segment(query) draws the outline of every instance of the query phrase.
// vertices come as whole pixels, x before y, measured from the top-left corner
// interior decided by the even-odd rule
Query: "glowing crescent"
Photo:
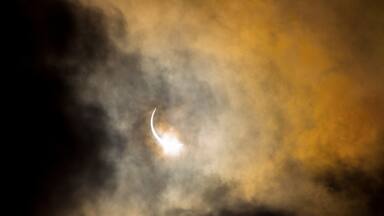
[[[162,143],[162,139],[161,138],[157,133],[154,127],[153,123],[154,115],[156,111],[156,107],[152,112],[150,121],[151,131],[157,142]]]
[[[182,150],[183,146],[183,144],[174,136],[171,135],[173,134],[165,133],[161,136],[159,136],[155,129],[153,121],[155,112],[156,112],[156,108],[155,108],[152,113],[150,121],[151,131],[156,140],[163,150],[164,153],[170,156],[175,156],[179,154]]]

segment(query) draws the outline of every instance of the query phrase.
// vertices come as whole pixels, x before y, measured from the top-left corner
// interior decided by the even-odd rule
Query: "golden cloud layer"
[[[334,192],[319,180],[330,174],[342,178],[345,172],[360,172],[375,179],[383,166],[384,94],[384,75],[382,59],[384,52],[384,40],[383,15],[373,4],[356,1],[327,2],[318,0],[309,2],[268,1],[165,1],[144,0],[138,1],[94,2],[112,15],[114,7],[121,10],[127,25],[128,38],[116,42],[127,52],[140,52],[143,57],[141,65],[149,77],[162,74],[175,92],[183,92],[184,103],[176,109],[200,105],[193,104],[193,88],[188,89],[189,80],[184,77],[192,76],[207,84],[215,96],[219,107],[216,121],[195,123],[196,131],[192,140],[196,140],[193,156],[197,161],[179,162],[176,173],[184,167],[193,167],[206,175],[215,174],[224,182],[234,182],[234,189],[220,205],[235,205],[235,200],[262,204],[294,212],[299,215],[354,215],[368,210],[364,209],[365,198],[353,197],[348,185],[340,192]],[[180,207],[208,211],[217,207],[203,201],[200,189],[188,192],[182,184],[174,183],[174,187],[166,191],[163,199],[156,208]],[[137,200],[121,207],[118,202],[124,203],[123,197],[116,196],[112,204],[101,207],[103,211],[119,215],[128,207],[132,215],[149,214]],[[123,176],[120,184],[128,184],[122,188],[130,187]],[[105,107],[114,107],[109,102]],[[203,183],[196,183],[201,189]],[[171,101],[174,93],[170,92]],[[342,181],[342,185],[350,183]]]

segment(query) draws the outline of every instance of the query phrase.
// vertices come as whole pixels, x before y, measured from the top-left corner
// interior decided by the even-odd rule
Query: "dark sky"
[[[95,9],[64,1],[18,1],[6,21],[12,24],[7,34],[10,40],[5,42],[12,47],[8,57],[11,66],[7,72],[11,79],[6,81],[6,92],[10,94],[9,107],[11,120],[9,128],[11,132],[9,139],[2,144],[10,146],[10,150],[3,152],[10,158],[5,164],[12,166],[8,175],[11,185],[11,195],[10,200],[14,209],[12,215],[57,215],[66,209],[78,205],[80,197],[91,197],[109,181],[104,177],[113,175],[113,168],[108,162],[101,160],[101,152],[107,147],[105,143],[110,135],[106,130],[106,113],[98,104],[80,102],[70,80],[80,74],[79,64],[91,64],[105,61],[113,48],[105,32],[104,15]],[[76,61],[72,64],[63,64],[69,59]],[[85,184],[81,191],[76,191],[77,186]]]

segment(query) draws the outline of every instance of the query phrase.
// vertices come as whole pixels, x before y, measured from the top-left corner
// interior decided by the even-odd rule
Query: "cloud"
[[[92,70],[112,55],[114,48],[108,35],[106,17],[99,9],[87,7],[75,2],[56,1],[17,2],[10,19],[14,25],[9,31],[11,38],[7,43],[11,45],[13,50],[9,52],[10,62],[10,86],[6,85],[7,93],[11,97],[9,114],[12,118],[9,127],[10,142],[6,141],[11,148],[7,153],[11,157],[7,162],[11,170],[9,174],[12,193],[9,197],[13,213],[23,215],[64,215],[82,205],[82,201],[96,196],[105,188],[109,188],[114,174],[114,164],[104,158],[107,151],[122,144],[123,137],[110,128],[106,110],[97,102],[86,102],[80,99],[75,84],[80,77],[86,77],[93,73]]]
[[[60,95],[48,95],[57,105],[53,116],[64,114],[63,128],[71,137],[53,158],[63,157],[65,173],[47,187],[48,192],[39,196],[57,196],[56,188],[72,179],[80,179],[64,190],[69,192],[60,201],[53,199],[51,209],[55,213],[57,203],[75,203],[66,208],[70,213],[90,215],[380,215],[383,185],[383,113],[384,99],[382,58],[383,54],[382,4],[374,1],[340,1],[331,3],[317,0],[310,3],[281,1],[177,1],[96,1],[41,3],[42,7],[31,6],[28,13],[32,18],[33,39],[36,48],[30,48],[32,55],[39,54],[33,61],[32,71],[44,71],[36,77],[54,79],[63,89],[53,89]],[[170,127],[177,130],[188,151],[178,159],[164,158],[148,133],[148,116],[154,107],[158,107],[158,124],[162,127]],[[63,153],[67,149],[75,149],[68,157]],[[46,200],[40,202],[45,210]],[[29,116],[36,112],[32,111],[24,115]],[[19,45],[20,50],[28,44]]]
[[[352,5],[346,2],[328,3],[317,1],[309,3],[293,3],[284,1],[240,2],[223,1],[219,4],[212,1],[198,2],[168,2],[144,1],[139,4],[117,4],[126,18],[131,34],[128,38],[139,43],[131,46],[141,51],[143,57],[142,68],[150,74],[158,74],[178,89],[177,93],[169,91],[169,98],[184,98],[182,109],[187,109],[194,104],[185,105],[192,91],[183,91],[189,80],[183,77],[194,76],[205,81],[218,105],[201,108],[205,113],[213,113],[215,121],[199,118],[191,124],[197,128],[198,134],[188,134],[197,146],[194,150],[196,162],[181,165],[195,168],[203,173],[213,173],[227,182],[235,182],[228,199],[232,203],[241,200],[263,204],[267,206],[286,209],[301,215],[331,215],[372,214],[372,206],[364,204],[370,199],[371,190],[361,189],[359,181],[342,181],[338,183],[344,185],[339,191],[333,191],[327,176],[338,179],[345,179],[351,173],[361,173],[363,180],[380,188],[381,171],[382,138],[383,128],[381,110],[383,102],[383,90],[379,83],[383,78],[381,58],[382,50],[379,5],[373,2],[354,1]],[[184,59],[179,50],[188,50],[189,57]],[[198,203],[196,208],[215,208]],[[197,193],[201,200],[205,193]]]

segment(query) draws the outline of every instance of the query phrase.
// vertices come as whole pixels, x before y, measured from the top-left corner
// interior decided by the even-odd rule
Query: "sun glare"
[[[176,156],[180,154],[183,148],[183,144],[174,136],[171,134],[166,133],[162,135],[161,134],[161,139],[159,143],[162,149],[164,154],[171,156]]]

